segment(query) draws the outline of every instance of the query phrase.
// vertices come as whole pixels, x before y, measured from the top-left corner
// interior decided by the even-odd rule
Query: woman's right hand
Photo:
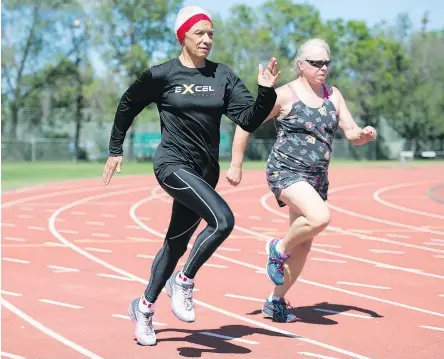
[[[119,174],[121,171],[121,165],[123,160],[123,156],[110,156],[107,160],[107,161],[104,168],[103,175],[103,181],[105,185],[109,184],[113,175],[116,169]]]

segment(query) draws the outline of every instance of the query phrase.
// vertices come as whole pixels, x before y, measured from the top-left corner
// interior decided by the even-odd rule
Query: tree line
[[[46,0],[38,2],[27,0],[5,0],[2,4],[2,138],[12,139],[30,135],[29,127],[41,137],[73,137],[77,145],[85,122],[112,122],[117,103],[124,89],[149,66],[177,56],[180,50],[173,29],[175,15],[183,4],[182,0],[105,0],[97,2]],[[313,37],[321,37],[329,43],[332,53],[329,82],[341,89],[354,116],[359,123],[378,127],[383,120],[401,137],[408,140],[410,150],[427,149],[444,150],[444,29],[433,31],[428,30],[426,12],[421,27],[415,26],[407,15],[401,13],[393,23],[381,23],[373,27],[362,21],[338,19],[323,20],[319,11],[313,6],[288,0],[269,0],[259,7],[240,5],[230,8],[230,15],[224,18],[214,13],[215,32],[213,49],[209,59],[230,65],[244,81],[249,89],[256,95],[257,63],[265,64],[271,56],[277,57],[281,73],[280,83],[287,82],[294,78],[294,60],[298,47],[306,40]],[[275,138],[273,125],[264,125],[253,135],[259,138]],[[133,128],[141,121],[159,121],[154,108],[150,108],[139,116]],[[74,133],[63,133],[59,125],[68,122],[73,123]],[[379,157],[384,157],[384,137],[378,143]]]

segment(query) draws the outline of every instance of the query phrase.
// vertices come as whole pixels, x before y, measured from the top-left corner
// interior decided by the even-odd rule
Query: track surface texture
[[[109,359],[138,358],[162,359],[179,358],[251,358],[255,359],[306,358],[444,359],[444,204],[435,198],[442,195],[443,168],[372,169],[331,169],[329,202],[332,218],[330,226],[316,238],[302,275],[286,296],[299,320],[288,324],[276,323],[261,313],[262,303],[273,287],[264,272],[266,262],[265,243],[270,237],[282,237],[288,229],[287,209],[278,207],[266,184],[264,171],[246,171],[239,187],[229,187],[222,173],[218,189],[235,213],[236,223],[234,231],[201,270],[195,280],[196,322],[187,324],[180,321],[172,314],[168,296],[162,292],[156,305],[155,321],[158,343],[152,347],[140,347],[134,339],[134,326],[126,312],[130,301],[143,293],[154,257],[160,248],[169,220],[171,201],[152,176],[116,176],[108,187],[103,186],[100,180],[79,180],[38,186],[2,193],[2,329],[1,358],[105,358]],[[195,234],[206,225],[202,222]]]

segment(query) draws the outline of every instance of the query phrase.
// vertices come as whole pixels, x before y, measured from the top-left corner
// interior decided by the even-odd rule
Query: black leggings
[[[234,227],[234,216],[227,203],[215,190],[219,174],[208,175],[204,178],[191,169],[180,169],[168,176],[164,182],[160,183],[163,189],[174,198],[171,219],[163,246],[156,256],[152,265],[151,277],[145,292],[145,297],[149,302],[154,303],[168,279],[172,274],[179,260],[186,252],[188,243],[203,217],[207,225],[197,237],[183,270],[184,275],[190,278],[194,278],[198,270],[211,256],[215,251],[230,234]]]

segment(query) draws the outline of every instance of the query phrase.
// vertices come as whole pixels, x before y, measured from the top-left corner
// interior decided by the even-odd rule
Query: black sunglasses
[[[317,68],[322,68],[324,65],[328,67],[330,65],[331,61],[329,60],[324,61],[322,60],[304,60],[307,62],[311,65]]]

